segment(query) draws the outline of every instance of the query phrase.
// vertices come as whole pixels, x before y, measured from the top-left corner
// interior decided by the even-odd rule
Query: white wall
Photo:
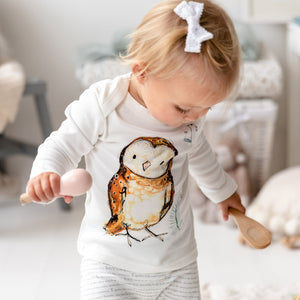
[[[130,31],[139,23],[143,16],[158,0],[143,0],[142,5],[140,0],[111,0],[107,1],[95,0],[53,0],[49,1],[31,0],[0,0],[0,29],[8,40],[14,57],[22,64],[28,77],[39,77],[45,79],[48,85],[47,97],[54,128],[58,127],[64,117],[63,112],[67,104],[78,97],[81,91],[80,85],[75,76],[74,55],[79,46],[90,43],[110,44],[114,33]],[[40,143],[41,137],[35,112],[31,100],[25,98],[21,105],[19,114],[15,123],[8,128],[7,132],[12,136],[31,142]],[[285,46],[286,34],[284,25],[252,25],[253,29],[259,39],[265,43],[275,54],[283,66],[285,65]],[[285,167],[285,93],[279,100],[281,109],[275,146],[274,159],[272,166],[272,172]],[[9,159],[10,171],[19,175],[28,173],[32,160],[24,157]]]

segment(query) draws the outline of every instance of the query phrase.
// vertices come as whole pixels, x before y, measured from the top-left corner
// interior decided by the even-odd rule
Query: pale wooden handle
[[[27,204],[32,202],[33,200],[27,193],[23,193],[20,197],[20,202],[24,204]]]
[[[245,216],[245,213],[242,212],[237,209],[230,207],[228,209],[229,214],[231,214],[233,216]]]
[[[248,217],[243,213],[233,208],[229,208],[228,210],[230,215],[232,215],[234,220],[238,227],[244,239],[253,247],[258,249],[262,249],[265,248],[270,245],[270,244],[272,240],[272,235],[270,231],[261,224],[254,220]]]

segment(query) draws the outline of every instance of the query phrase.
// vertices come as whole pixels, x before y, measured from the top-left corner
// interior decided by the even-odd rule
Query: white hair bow
[[[205,4],[193,1],[186,2],[188,1],[182,1],[173,11],[181,18],[187,21],[188,25],[188,30],[185,47],[185,52],[200,53],[201,49],[201,44],[202,42],[213,38],[213,34],[209,32],[200,25],[199,21],[203,11],[204,5]]]

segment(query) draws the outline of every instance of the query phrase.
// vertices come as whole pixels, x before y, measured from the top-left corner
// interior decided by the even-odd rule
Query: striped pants
[[[99,262],[85,258],[83,258],[81,265],[81,300],[100,300],[104,299],[115,300],[152,300],[156,299],[163,300],[200,300],[198,271],[196,262],[181,269],[169,272],[155,273],[134,273],[130,271],[124,270]]]

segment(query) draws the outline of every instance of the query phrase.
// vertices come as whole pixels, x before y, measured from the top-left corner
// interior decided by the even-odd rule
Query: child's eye
[[[181,113],[184,114],[188,113],[189,111],[190,110],[185,110],[178,106],[176,106],[176,110]]]

